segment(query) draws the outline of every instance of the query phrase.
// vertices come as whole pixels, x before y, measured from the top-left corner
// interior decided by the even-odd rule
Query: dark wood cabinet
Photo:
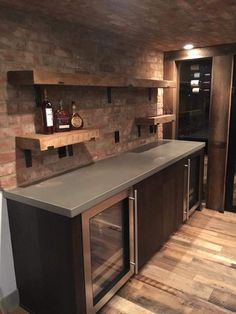
[[[139,269],[155,254],[164,242],[168,240],[169,236],[175,231],[183,221],[183,209],[184,187],[184,168],[185,160],[181,160],[173,165],[150,177],[141,182],[134,187],[137,191],[138,223],[138,265]]]
[[[81,219],[81,214],[72,219],[43,210],[35,207],[10,200],[7,201],[15,270],[17,285],[20,301],[20,305],[31,313],[43,314],[66,313],[74,314],[81,313],[86,313],[84,281],[84,272]]]

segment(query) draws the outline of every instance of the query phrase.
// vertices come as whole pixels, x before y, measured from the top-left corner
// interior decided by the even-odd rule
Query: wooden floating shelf
[[[38,69],[33,70],[19,71],[8,71],[8,82],[13,85],[56,85],[79,86],[89,86],[112,87],[132,87],[155,88],[172,88],[176,87],[176,82],[168,80],[138,79],[140,78],[130,78],[108,74],[99,74],[75,73],[70,73],[56,72],[46,71]]]
[[[24,150],[30,150],[45,151],[49,149],[62,147],[88,141],[95,139],[99,137],[99,129],[82,129],[80,130],[76,130],[65,132],[56,133],[48,135],[42,134],[32,134],[25,136],[20,137],[16,137],[16,143],[18,147]]]
[[[152,88],[174,88],[176,87],[176,83],[174,81],[166,80],[160,80],[142,79],[130,78],[126,80],[126,84],[125,86],[135,87]]]
[[[169,123],[175,121],[175,114],[168,114],[164,115],[154,116],[146,117],[136,118],[135,121],[136,125],[140,125],[138,126],[145,125],[156,125],[160,124]]]

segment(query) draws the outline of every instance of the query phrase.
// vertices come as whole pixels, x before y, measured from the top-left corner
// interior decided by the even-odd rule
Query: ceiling
[[[110,32],[114,37],[126,39],[130,41],[146,44],[150,44],[163,51],[177,50],[182,49],[183,45],[190,42],[196,47],[201,47],[226,43],[236,42],[236,0],[119,0],[65,0],[61,1],[55,0],[10,0],[0,0],[1,4],[40,15],[46,15],[60,20],[67,21],[81,25],[100,32]]]

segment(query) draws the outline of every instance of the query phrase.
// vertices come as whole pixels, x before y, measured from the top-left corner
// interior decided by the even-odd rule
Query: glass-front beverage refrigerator
[[[184,196],[184,212],[183,219],[184,221],[188,220],[190,216],[196,209],[200,209],[201,207],[202,191],[202,185],[201,183],[203,179],[203,152],[199,152],[201,153],[196,153],[186,160],[185,165],[185,180],[184,187],[185,191]]]
[[[116,195],[85,212],[82,215],[83,243],[84,264],[85,284],[86,305],[88,314],[96,313],[111,297],[135,272],[134,239],[134,220],[135,216],[134,205],[134,198],[131,191],[127,190]]]

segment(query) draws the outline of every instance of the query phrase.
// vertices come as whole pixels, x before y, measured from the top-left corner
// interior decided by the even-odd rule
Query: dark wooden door
[[[183,223],[183,208],[184,186],[185,185],[184,178],[184,161],[181,161],[169,167],[162,172],[162,208],[163,212],[162,216],[163,228],[163,235],[162,240],[163,242],[167,241],[171,234],[176,231],[180,224]]]
[[[148,178],[139,183],[134,187],[137,191],[138,221],[138,261],[139,269],[159,250],[161,246],[178,227],[183,221],[183,206],[184,184],[184,160],[179,162]]]
[[[136,185],[135,188],[137,191],[138,220],[138,263],[140,269],[152,256],[160,247],[162,243],[162,207],[161,186],[162,184],[161,173],[158,173],[144,180]]]
[[[163,178],[162,186],[162,190],[163,208],[162,207],[163,213],[162,219],[163,225],[163,230],[162,239],[164,243],[167,239],[168,239],[170,234],[174,231],[175,227],[175,205],[176,201],[175,180],[175,170],[173,166],[170,167],[164,170],[162,178]]]

